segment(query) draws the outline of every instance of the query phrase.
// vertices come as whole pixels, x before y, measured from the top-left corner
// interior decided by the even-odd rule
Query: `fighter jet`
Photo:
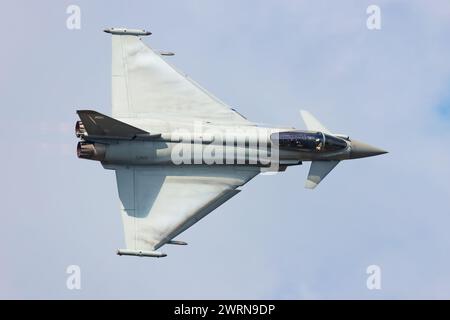
[[[79,158],[99,161],[104,168],[115,171],[125,236],[126,248],[117,250],[117,255],[163,257],[167,254],[157,250],[166,244],[181,245],[187,244],[174,238],[241,191],[242,186],[262,172],[280,172],[290,166],[299,165],[304,161],[312,161],[304,187],[314,189],[340,161],[379,155],[387,152],[344,135],[332,133],[307,111],[300,111],[307,130],[263,125],[252,122],[205,90],[184,74],[167,63],[164,58],[174,53],[155,51],[142,42],[142,37],[150,35],[148,31],[123,28],[111,28],[104,30],[112,36],[112,117],[90,110],[77,110],[80,120],[76,122],[75,131],[78,138],[77,153]]]

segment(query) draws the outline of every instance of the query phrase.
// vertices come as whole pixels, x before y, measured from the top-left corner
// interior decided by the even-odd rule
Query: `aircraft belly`
[[[179,165],[183,164],[194,165],[242,165],[265,166],[273,162],[278,162],[279,158],[278,151],[271,150],[271,148],[259,148],[255,146],[250,147],[245,145],[245,143],[228,146],[227,145],[192,143],[153,141],[135,141],[131,142],[127,141],[106,145],[106,155],[103,164],[109,164],[132,165],[152,165],[156,164]]]

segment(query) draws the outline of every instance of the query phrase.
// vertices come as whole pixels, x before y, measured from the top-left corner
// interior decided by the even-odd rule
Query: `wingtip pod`
[[[152,34],[152,33],[143,29],[138,29],[120,28],[107,28],[103,30],[104,32],[109,33],[115,35],[126,35],[143,36],[147,36]]]
[[[154,257],[159,258],[168,256],[167,255],[167,254],[157,251],[148,251],[138,250],[122,249],[118,249],[117,251],[117,255],[122,256],[122,255],[129,256],[149,257]]]

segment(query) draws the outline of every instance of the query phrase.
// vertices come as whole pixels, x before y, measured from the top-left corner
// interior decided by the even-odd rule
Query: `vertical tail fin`
[[[87,133],[89,135],[101,137],[111,137],[132,138],[138,135],[148,135],[149,133],[145,131],[100,113],[92,110],[78,110],[77,113],[80,118],[82,122],[83,128]]]

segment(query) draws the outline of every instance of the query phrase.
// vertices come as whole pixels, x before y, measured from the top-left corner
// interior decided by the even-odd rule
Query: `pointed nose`
[[[356,140],[352,140],[351,143],[351,148],[350,159],[352,159],[368,157],[379,155],[387,153],[387,151],[377,148],[365,143]]]

